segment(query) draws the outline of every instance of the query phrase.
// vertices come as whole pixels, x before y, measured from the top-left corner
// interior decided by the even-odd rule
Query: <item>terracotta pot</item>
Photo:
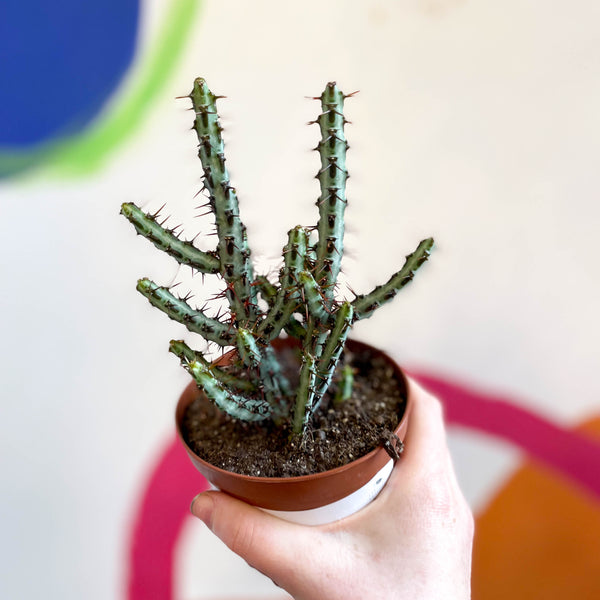
[[[193,380],[186,388],[180,398],[176,410],[176,422],[178,435],[194,465],[213,486],[231,495],[286,519],[307,524],[319,524],[333,521],[353,513],[368,504],[381,490],[392,471],[393,461],[387,451],[382,446],[350,463],[328,471],[304,476],[272,478],[243,475],[221,469],[200,458],[187,444],[182,435],[181,426],[186,409],[201,392]],[[412,404],[407,394],[406,378],[398,365],[385,353],[366,344],[348,339],[347,346],[353,353],[367,350],[380,355],[392,366],[406,398],[403,414],[399,415],[399,423],[394,431],[402,442],[405,436]],[[292,339],[278,340],[278,345],[296,343]],[[227,354],[218,362],[227,361]]]

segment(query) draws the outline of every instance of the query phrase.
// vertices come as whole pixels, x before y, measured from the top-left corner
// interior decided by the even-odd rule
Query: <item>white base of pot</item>
[[[366,506],[377,496],[388,480],[393,468],[394,462],[390,459],[386,464],[372,479],[359,489],[347,496],[333,503],[313,509],[296,511],[282,511],[263,509],[262,510],[285,520],[305,525],[315,526],[333,522],[354,514]]]

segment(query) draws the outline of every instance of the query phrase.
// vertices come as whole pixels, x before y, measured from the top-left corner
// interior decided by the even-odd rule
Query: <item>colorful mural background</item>
[[[153,101],[162,89],[181,52],[200,2],[196,0],[175,0],[167,4],[159,27],[146,52],[138,58],[137,68],[128,74],[134,81],[124,82],[125,73],[132,67],[135,48],[140,45],[140,6],[136,0],[122,2],[110,1],[90,6],[70,0],[64,0],[49,7],[42,2],[33,11],[31,5],[20,2],[7,2],[0,26],[0,55],[5,57],[1,73],[3,94],[0,118],[5,125],[0,140],[0,174],[9,175],[24,169],[48,164],[72,172],[88,173],[101,166],[108,155],[141,125]],[[120,84],[126,91],[118,91]]]
[[[306,99],[331,78],[361,92],[349,108],[354,225],[350,224],[351,256],[344,269],[352,286],[369,288],[389,266],[378,264],[378,252],[405,253],[422,234],[434,233],[439,247],[424,282],[378,322],[369,323],[356,334],[391,351],[446,404],[451,443],[459,477],[477,517],[473,598],[597,598],[600,594],[600,444],[598,440],[599,392],[597,238],[600,221],[597,163],[600,149],[598,8],[591,1],[577,4],[465,2],[309,2],[297,8],[266,0],[251,2],[152,1],[90,5],[65,1],[49,7],[7,2],[0,13],[0,123],[0,164],[4,251],[1,261],[4,386],[1,437],[3,539],[0,545],[0,595],[4,598],[210,598],[222,595],[278,595],[270,583],[237,560],[186,514],[189,499],[204,486],[172,439],[171,409],[186,376],[168,358],[164,345],[176,334],[131,290],[138,276],[151,272],[168,281],[187,277],[139,243],[117,215],[121,201],[132,200],[158,206],[165,201],[182,220],[200,181],[185,107],[175,101],[200,73],[229,98],[222,102],[230,163],[247,212],[251,243],[267,256],[275,254],[289,224],[313,219],[300,212],[313,196],[311,134],[303,125],[315,109]],[[381,207],[377,217],[367,216],[365,205]]]

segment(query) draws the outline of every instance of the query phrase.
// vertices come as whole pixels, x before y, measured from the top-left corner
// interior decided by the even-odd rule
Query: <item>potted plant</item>
[[[225,318],[211,315],[149,279],[139,279],[137,289],[156,307],[194,333],[230,352],[214,363],[181,340],[171,341],[170,348],[193,379],[181,397],[176,412],[178,432],[193,462],[214,486],[289,519],[309,523],[327,522],[347,515],[368,503],[383,486],[401,449],[409,411],[405,380],[398,366],[382,352],[347,338],[354,322],[369,317],[414,278],[415,271],[427,260],[434,241],[426,238],[387,282],[351,300],[337,298],[337,283],[343,251],[347,147],[343,109],[345,96],[335,83],[328,83],[320,98],[322,111],[314,122],[320,126],[319,217],[316,227],[298,226],[289,231],[277,282],[254,274],[245,227],[241,221],[236,190],[230,185],[215,97],[202,78],[197,78],[189,96],[193,106],[208,207],[214,215],[218,242],[215,251],[205,252],[159,223],[158,215],[146,213],[132,203],[123,203],[121,212],[146,239],[181,263],[204,275],[221,276],[229,311]]]

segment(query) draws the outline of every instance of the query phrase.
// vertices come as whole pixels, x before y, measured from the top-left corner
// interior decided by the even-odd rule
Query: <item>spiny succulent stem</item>
[[[257,276],[255,279],[255,284],[258,288],[259,292],[264,300],[271,306],[273,303],[277,295],[277,287],[272,283],[268,280],[266,276]]]
[[[322,113],[317,119],[321,132],[321,140],[318,145],[321,162],[321,168],[317,176],[320,183],[321,194],[317,203],[319,208],[318,237],[316,252],[315,278],[324,291],[329,301],[333,300],[334,285],[340,272],[344,243],[344,215],[346,204],[346,182],[348,175],[346,168],[346,153],[348,146],[344,132],[345,119],[343,113],[344,95],[334,82],[328,83],[321,97]]]
[[[236,341],[236,345],[239,356],[246,367],[255,368],[260,364],[262,357],[261,352],[256,337],[247,329],[240,327],[237,330]]]
[[[230,184],[230,177],[225,165],[224,148],[216,106],[216,97],[209,89],[203,78],[196,78],[190,98],[196,115],[194,123],[199,142],[199,155],[205,174],[205,185],[210,195],[210,205],[214,213],[218,236],[218,252],[221,273],[228,285],[227,296],[233,313],[242,325],[255,323],[257,316],[256,290],[253,286],[253,272],[245,227],[239,217],[239,207],[236,191]]]
[[[263,385],[265,396],[267,400],[273,408],[273,414],[274,418],[279,419],[285,415],[285,398],[290,396],[292,392],[289,382],[283,373],[272,346],[267,346],[262,349],[262,359],[259,366],[259,373],[261,381]]]
[[[317,400],[313,408],[313,412],[318,406],[329,386],[344,347],[353,319],[353,306],[347,301],[337,310],[334,324],[326,339],[318,365],[317,371],[318,377],[316,394]]]
[[[233,345],[235,337],[235,331],[230,327],[213,318],[208,317],[201,311],[196,310],[191,307],[183,300],[175,296],[166,288],[159,286],[150,280],[145,278],[138,281],[137,290],[148,299],[151,304],[162,311],[172,319],[182,324],[190,331],[202,335],[206,340],[214,342],[222,346]]]
[[[308,411],[312,403],[314,396],[314,388],[316,376],[315,359],[307,352],[303,352],[300,379],[297,391],[293,420],[293,433],[300,434],[303,430],[309,415]]]
[[[197,362],[210,371],[217,380],[225,387],[230,387],[242,392],[256,392],[256,384],[249,380],[239,378],[209,362],[201,353],[190,348],[186,343],[181,340],[171,340],[169,350],[178,357],[184,366],[189,363],[193,362]]]
[[[290,324],[292,317],[298,306],[300,298],[297,287],[300,274],[306,266],[306,253],[308,246],[308,233],[303,227],[297,227],[288,233],[288,244],[283,248],[284,264],[280,274],[278,291],[273,285],[274,296],[271,296],[271,304],[270,309],[258,328],[258,333],[268,341],[275,339],[286,325]]]
[[[421,242],[413,253],[407,256],[404,266],[388,280],[385,284],[378,286],[369,294],[357,296],[352,303],[354,310],[354,319],[358,320],[370,317],[377,308],[394,298],[397,293],[401,289],[413,279],[415,273],[422,264],[428,259],[434,244],[433,238],[427,238]]]
[[[265,318],[259,327],[259,331],[266,335],[271,339],[275,339],[279,334],[281,330],[277,330],[276,324],[273,324],[273,328],[269,333],[269,324],[266,322],[271,314],[274,318],[281,313],[281,307],[274,305],[279,296],[277,287],[273,284],[264,276],[260,276],[256,278],[256,284],[262,297],[269,305],[269,309]],[[302,324],[293,315],[293,311],[284,323],[283,328],[292,338],[302,339],[305,335],[305,330]],[[284,319],[287,314],[287,312],[280,317]],[[283,295],[284,300],[286,295]]]
[[[281,405],[282,397],[289,389],[289,385],[282,373],[273,351],[269,344],[249,330],[240,327],[237,331],[236,344],[238,354],[243,364],[250,369],[258,369],[259,377],[266,399],[274,408]]]
[[[334,404],[338,405],[351,398],[354,384],[354,369],[349,365],[344,365],[341,370],[340,375],[340,380],[338,383],[338,389],[334,399]]]
[[[329,313],[325,305],[324,299],[324,295],[311,273],[307,271],[304,271],[299,274],[299,282],[302,286],[305,301],[309,316],[322,323],[329,321]]]
[[[124,203],[121,208],[121,212],[132,224],[138,233],[153,243],[158,249],[166,252],[181,264],[187,265],[202,273],[215,274],[219,272],[219,259],[213,254],[201,251],[190,242],[180,240],[175,233],[175,230],[167,230],[158,223],[155,216],[144,212],[133,203]]]
[[[202,363],[195,361],[188,363],[184,363],[184,366],[190,373],[209,398],[220,408],[228,413],[233,417],[248,421],[260,421],[271,417],[273,413],[273,408],[266,400],[258,399],[248,396],[244,396],[229,389],[218,380],[213,373],[210,368],[205,367]]]

